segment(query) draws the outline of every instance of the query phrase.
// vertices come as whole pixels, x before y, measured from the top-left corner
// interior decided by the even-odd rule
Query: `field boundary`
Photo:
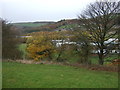
[[[55,65],[53,64],[60,65],[71,66],[77,68],[75,69],[81,68],[85,68],[90,70],[101,71],[115,72],[118,72],[119,68],[118,69],[118,65],[114,66],[106,66],[91,64],[93,65],[88,65],[76,63],[72,64],[65,62],[60,62],[46,61],[41,61],[27,60],[3,60],[3,62],[15,62],[25,64],[51,64]]]

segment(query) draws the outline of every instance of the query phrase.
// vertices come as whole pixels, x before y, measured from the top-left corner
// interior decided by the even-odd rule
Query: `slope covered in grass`
[[[27,27],[37,27],[48,24],[49,23],[31,23],[27,22],[29,23],[14,23],[12,24],[16,26]]]
[[[118,77],[117,73],[113,72],[94,71],[87,70],[82,68],[76,68],[68,66],[57,65],[53,65],[35,64],[23,64],[12,62],[3,62],[3,88],[117,88],[118,86]]]
[[[22,58],[25,59],[27,54],[26,48],[27,46],[27,44],[20,44],[18,47],[18,48],[22,53]]]

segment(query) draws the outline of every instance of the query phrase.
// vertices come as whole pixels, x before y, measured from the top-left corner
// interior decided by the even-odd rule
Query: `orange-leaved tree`
[[[50,53],[51,54],[54,50],[54,46],[51,40],[51,33],[49,32],[40,32],[38,33],[34,33],[32,37],[27,40],[27,46],[28,56],[33,59],[36,60],[41,60],[45,57],[49,57],[51,59]]]

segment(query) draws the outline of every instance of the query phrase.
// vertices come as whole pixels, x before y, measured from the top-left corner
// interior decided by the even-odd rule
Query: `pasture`
[[[3,70],[2,87],[5,88],[117,88],[118,86],[118,74],[115,72],[95,71],[93,71],[81,68],[77,68],[68,66],[55,65],[39,64],[24,64],[12,62],[3,62]]]
[[[21,44],[17,46],[19,47],[18,48],[22,53],[22,58],[25,59],[27,54],[26,48],[27,46],[27,44]]]

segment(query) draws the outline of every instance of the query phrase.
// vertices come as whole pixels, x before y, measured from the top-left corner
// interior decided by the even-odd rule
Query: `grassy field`
[[[47,24],[49,23],[14,23],[13,25],[17,26],[28,27],[37,27],[42,26]]]
[[[2,80],[3,80],[2,84],[3,88],[117,88],[118,86],[118,77],[117,73],[113,72],[94,71],[87,70],[87,69],[71,67],[69,66],[53,65],[35,64],[23,64],[12,62],[3,62],[3,76]]]
[[[19,50],[22,51],[23,54],[22,57],[24,60],[26,58],[27,52],[26,50],[27,44],[20,44],[18,47]]]

